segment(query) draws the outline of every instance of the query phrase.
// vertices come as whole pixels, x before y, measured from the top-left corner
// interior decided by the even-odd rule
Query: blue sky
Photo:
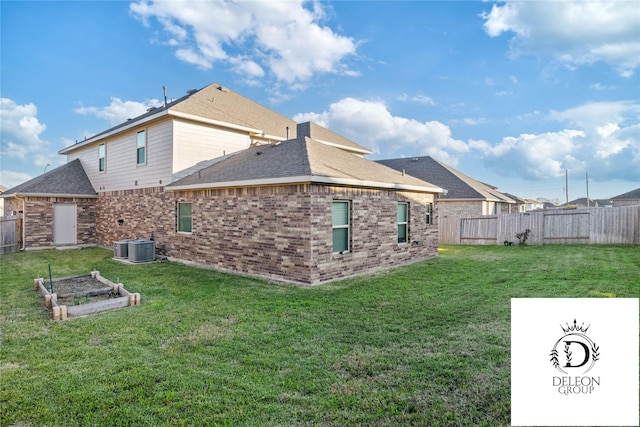
[[[373,150],[372,159],[430,155],[472,177],[520,197],[565,200],[565,170],[569,177],[569,200],[586,196],[587,178],[590,198],[609,198],[640,187],[640,1],[529,1],[511,2],[409,1],[339,1],[335,2],[263,1],[176,1],[136,1],[1,1],[1,111],[0,184],[10,188],[66,161],[57,151],[160,104],[166,85],[168,98],[178,98],[191,89],[217,82],[297,121],[312,120]]]

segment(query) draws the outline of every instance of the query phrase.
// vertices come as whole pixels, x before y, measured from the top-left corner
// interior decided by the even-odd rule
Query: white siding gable
[[[100,142],[68,155],[68,162],[79,158],[93,186],[98,192],[105,191],[162,186],[170,183],[172,178],[172,148],[173,128],[170,119],[152,125],[137,127],[128,132]],[[137,133],[142,130],[147,130],[146,163],[138,166],[136,141]],[[98,157],[100,143],[106,143],[106,151],[105,172],[98,171]]]
[[[180,118],[168,118],[132,127],[124,132],[101,140],[72,152],[66,156],[68,162],[79,158],[93,186],[99,192],[165,186],[180,177],[179,173],[203,161],[212,159],[248,148],[252,142],[248,131],[225,128],[216,125],[200,123]],[[137,133],[146,130],[146,163],[137,165]],[[105,144],[105,171],[99,171],[99,148],[100,144]]]
[[[237,130],[227,129],[211,125],[207,125],[175,118],[173,127],[174,131],[173,152],[173,173],[175,174],[196,164],[202,161],[212,159],[248,148],[250,144],[250,137],[247,132]]]

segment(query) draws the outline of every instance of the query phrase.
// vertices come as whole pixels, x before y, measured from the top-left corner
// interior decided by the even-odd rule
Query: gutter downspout
[[[22,248],[20,248],[20,251],[24,251],[26,248],[26,207],[25,209],[26,203],[26,196],[22,197],[21,198],[19,194],[16,194],[15,197],[22,200],[22,207],[23,205],[22,214],[22,222],[23,220],[22,229]]]

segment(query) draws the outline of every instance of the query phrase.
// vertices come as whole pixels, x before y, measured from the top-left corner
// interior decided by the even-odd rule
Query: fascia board
[[[171,185],[164,188],[169,191],[197,190],[202,189],[240,187],[289,184],[310,183],[332,184],[333,185],[358,187],[377,188],[411,191],[430,193],[442,193],[445,191],[438,187],[430,187],[368,181],[360,180],[308,175],[306,176],[299,176],[261,179],[232,181],[212,183],[203,183],[174,186]]]
[[[445,202],[486,202],[484,201],[492,202],[496,202],[514,204],[516,203],[513,201],[503,200],[495,198],[442,198],[438,201]]]
[[[79,194],[51,193],[13,193],[11,194],[4,194],[0,195],[0,198],[8,198],[15,197],[19,198],[30,197],[53,197],[76,198],[98,198],[97,194],[95,195]]]

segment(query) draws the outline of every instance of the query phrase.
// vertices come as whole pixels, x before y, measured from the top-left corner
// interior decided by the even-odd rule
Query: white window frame
[[[105,172],[106,170],[106,144],[104,143],[100,144],[98,148],[99,152],[98,157],[98,171],[101,172]]]
[[[145,128],[144,130],[138,131],[136,135],[136,164],[139,166],[147,164],[147,131]],[[141,148],[143,151],[143,160],[144,161],[140,162],[140,152]],[[142,139],[140,138],[142,133]]]
[[[347,200],[333,200],[332,205],[332,253],[336,254],[340,254],[347,253],[351,251],[351,201]],[[333,213],[334,205],[339,204],[347,204],[347,219],[346,224],[334,224]],[[336,252],[334,245],[334,237],[333,235],[335,230],[343,230],[345,229],[347,230],[346,243],[346,249],[338,250]]]
[[[434,207],[433,203],[427,203],[425,207],[426,211],[426,217],[425,215],[427,225],[433,225],[433,207]]]
[[[397,207],[397,244],[405,244],[409,242],[409,203],[405,202],[398,202]],[[399,215],[400,213],[400,206],[405,206],[406,217],[404,221],[400,221]],[[404,238],[405,237],[404,241],[400,241],[400,226],[404,226],[405,230]]]
[[[192,234],[193,226],[193,206],[192,202],[177,202],[176,207],[176,232],[183,234]],[[181,224],[181,205],[189,205],[191,208],[189,219],[189,232],[181,229],[182,222]]]

